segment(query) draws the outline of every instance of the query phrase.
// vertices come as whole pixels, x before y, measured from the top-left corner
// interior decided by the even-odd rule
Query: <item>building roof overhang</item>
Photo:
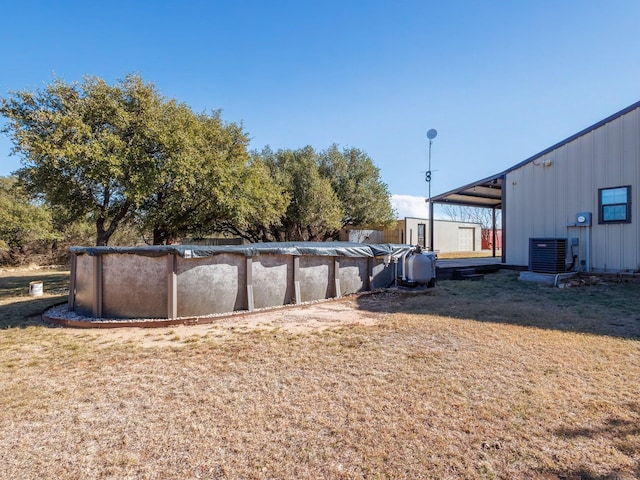
[[[504,180],[508,173],[520,168],[569,143],[636,109],[640,108],[640,101],[639,101],[556,144],[500,173],[455,189],[445,193],[432,197],[432,203],[491,208],[502,208],[502,191]]]
[[[433,197],[431,199],[433,203],[488,208],[496,208],[498,209],[502,207],[502,188],[505,176],[504,172],[466,185]]]

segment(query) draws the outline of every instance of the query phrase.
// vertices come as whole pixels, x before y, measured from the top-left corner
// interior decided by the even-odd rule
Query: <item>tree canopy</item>
[[[144,197],[147,191],[145,171],[154,160],[153,125],[157,124],[160,107],[160,98],[152,85],[144,84],[139,77],[131,76],[113,86],[95,77],[85,77],[83,84],[67,84],[57,79],[43,90],[15,92],[11,98],[1,100],[0,112],[10,120],[4,131],[11,133],[15,152],[22,155],[23,167],[16,173],[30,192],[43,198],[66,214],[69,221],[91,216],[96,223],[96,245],[105,245],[120,223],[132,215],[132,207]]]
[[[343,211],[341,219],[341,227],[352,226],[358,226],[374,228],[384,228],[395,224],[395,213],[390,202],[390,195],[386,184],[382,182],[379,170],[367,154],[356,148],[345,148],[341,151],[334,145],[318,155],[318,165],[320,174],[329,180],[338,198]]]
[[[188,105],[161,96],[153,84],[145,83],[137,75],[130,75],[112,85],[97,77],[85,77],[82,82],[68,84],[58,78],[41,90],[15,92],[0,100],[0,113],[9,120],[2,131],[12,138],[15,153],[21,156],[22,166],[16,173],[27,194],[50,207],[61,226],[90,221],[95,225],[96,245],[106,245],[118,229],[132,226],[151,234],[154,244],[166,243],[181,236],[201,237],[216,232],[230,233],[252,241],[324,240],[336,238],[341,229],[350,225],[381,229],[395,221],[387,187],[381,180],[379,170],[365,153],[355,148],[340,149],[335,145],[319,153],[310,147],[248,153],[249,138],[242,125],[222,122],[220,111],[196,114]]]
[[[337,238],[341,229],[350,225],[374,228],[386,228],[395,223],[395,213],[391,207],[389,194],[386,186],[380,179],[379,170],[365,153],[355,148],[346,148],[341,150],[334,144],[328,150],[317,152],[310,146],[295,150],[285,149],[274,152],[268,148],[259,153],[254,152],[254,164],[261,163],[269,169],[270,175],[281,191],[286,192],[286,205],[277,221],[262,221],[251,224],[247,229],[241,229],[234,225],[227,225],[223,230],[254,241],[320,241]]]
[[[219,111],[196,114],[187,106],[161,96],[153,84],[144,83],[139,76],[131,75],[111,86],[98,77],[85,77],[82,83],[69,84],[57,79],[44,89],[33,92],[20,91],[1,101],[0,112],[10,120],[4,131],[10,134],[14,144],[14,152],[22,155],[23,167],[16,173],[28,190],[65,213],[68,221],[90,217],[96,224],[96,245],[106,245],[120,224],[135,221],[140,228],[152,231],[154,243],[162,243],[176,236],[210,231],[214,222],[235,222],[243,226],[259,210],[268,221],[275,221],[283,205],[276,188],[269,189],[270,181],[263,169],[252,167],[247,150],[248,138],[240,125],[223,123]]]

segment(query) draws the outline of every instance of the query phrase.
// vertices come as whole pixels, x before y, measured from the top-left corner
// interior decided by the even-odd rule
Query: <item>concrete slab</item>
[[[528,281],[546,284],[555,285],[555,286],[559,285],[562,280],[575,276],[577,272],[571,272],[555,274],[550,274],[527,271],[522,271],[519,275],[519,280]]]

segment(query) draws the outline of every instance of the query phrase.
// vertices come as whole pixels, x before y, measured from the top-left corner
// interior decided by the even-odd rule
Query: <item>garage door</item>
[[[475,228],[468,228],[460,227],[458,237],[459,241],[458,242],[458,251],[473,251],[475,242],[474,243],[474,238]]]

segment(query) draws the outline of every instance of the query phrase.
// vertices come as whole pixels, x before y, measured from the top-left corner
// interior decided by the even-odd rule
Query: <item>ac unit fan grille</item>
[[[533,272],[544,273],[551,273],[554,274],[566,272],[567,238],[530,238],[529,251],[529,270]]]

